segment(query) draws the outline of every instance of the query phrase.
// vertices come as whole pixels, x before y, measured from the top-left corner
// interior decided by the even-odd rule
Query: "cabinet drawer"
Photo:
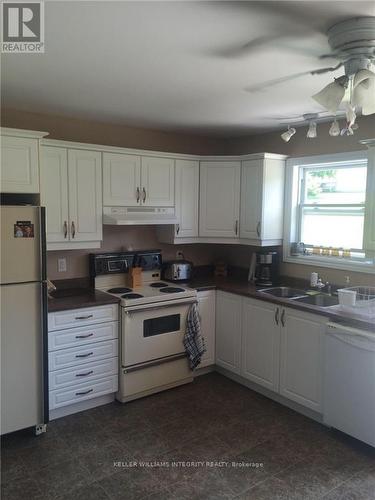
[[[91,325],[91,324],[118,320],[118,304],[109,304],[109,305],[92,308],[86,308],[63,311],[51,313],[48,314],[48,330],[51,331],[69,328],[77,326]]]
[[[53,331],[48,334],[48,350],[51,351],[90,344],[95,342],[114,339],[118,337],[118,322],[110,322],[106,323],[78,328],[57,331]]]
[[[72,387],[50,391],[49,396],[49,406],[50,410],[73,404],[82,401],[98,397],[107,394],[116,392],[118,388],[118,375],[107,377],[96,380],[90,383],[79,384],[73,387]]]
[[[115,357],[118,355],[118,340],[116,340],[94,343],[89,345],[61,350],[52,352],[49,353],[49,371],[52,371],[60,369],[82,365],[98,360]]]
[[[118,374],[118,357],[108,359],[91,363],[87,363],[83,366],[58,370],[49,373],[49,390],[51,391],[65,387],[70,387],[100,378]]]

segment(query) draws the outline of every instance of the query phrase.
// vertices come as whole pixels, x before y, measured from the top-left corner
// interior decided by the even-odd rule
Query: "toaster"
[[[163,264],[162,273],[162,279],[173,281],[187,281],[191,279],[193,264],[192,262],[184,260],[176,260],[174,261],[168,261]]]

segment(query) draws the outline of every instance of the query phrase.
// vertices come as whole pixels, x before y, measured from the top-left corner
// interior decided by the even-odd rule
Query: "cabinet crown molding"
[[[31,138],[40,139],[50,134],[48,133],[50,132],[37,131],[22,129],[9,128],[5,127],[0,127],[0,134],[3,136],[22,137],[27,138]]]

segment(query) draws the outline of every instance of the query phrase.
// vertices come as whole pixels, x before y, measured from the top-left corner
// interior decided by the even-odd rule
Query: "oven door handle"
[[[163,358],[161,358],[149,361],[135,365],[121,368],[123,373],[125,374],[137,371],[142,369],[147,368],[154,366],[156,366],[170,362],[185,358],[187,357],[187,353],[180,353],[173,355]]]
[[[131,307],[125,307],[124,310],[125,314],[140,312],[144,311],[153,310],[169,307],[173,307],[182,305],[186,305],[197,304],[198,302],[199,301],[192,299],[194,300],[188,300],[177,302],[172,301],[169,303],[155,303],[151,306],[147,305],[142,306],[142,305]]]

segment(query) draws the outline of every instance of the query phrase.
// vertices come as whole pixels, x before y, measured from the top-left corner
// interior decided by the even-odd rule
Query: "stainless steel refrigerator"
[[[44,208],[32,206],[9,206],[1,205],[0,209],[1,213],[1,272],[0,276],[1,310],[1,435],[36,425],[36,432],[44,430],[44,425],[48,419],[47,336],[47,304],[45,234],[45,219]]]

